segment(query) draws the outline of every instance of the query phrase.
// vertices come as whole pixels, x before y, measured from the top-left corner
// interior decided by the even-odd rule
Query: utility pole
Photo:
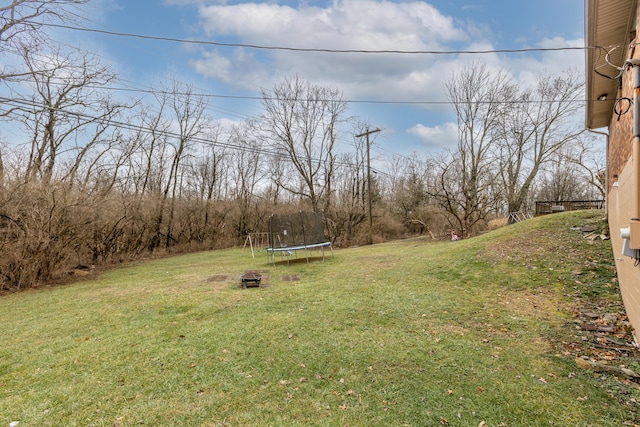
[[[370,142],[369,135],[375,133],[382,131],[378,128],[370,131],[367,127],[366,132],[356,135],[357,139],[363,136],[366,136],[367,149],[367,180],[368,206],[369,228],[369,244],[373,244],[373,232],[372,209],[371,182],[371,175],[370,152]]]

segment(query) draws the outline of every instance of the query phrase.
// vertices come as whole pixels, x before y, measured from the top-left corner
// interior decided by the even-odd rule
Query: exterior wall
[[[634,161],[640,163],[640,159],[633,159],[632,153],[633,137],[633,105],[626,114],[619,116],[614,112],[609,127],[609,143],[607,155],[608,179],[608,193],[607,206],[611,240],[621,293],[630,323],[634,327],[636,339],[640,339],[640,266],[634,266],[635,260],[622,255],[623,240],[619,237],[619,230],[623,227],[628,227],[633,214],[633,208],[634,192],[640,191],[638,188],[634,188],[633,177]],[[633,91],[634,69],[628,69],[623,76],[622,88],[618,92],[618,99],[625,97],[633,99]],[[640,58],[640,50],[633,49],[628,52],[627,57]],[[623,103],[619,107],[627,108]]]
[[[618,178],[627,164],[630,160],[632,152],[633,134],[633,107],[631,107],[627,113],[618,117],[614,112],[609,128],[609,140],[607,168],[608,178],[608,190],[610,191],[614,182],[618,181]],[[622,89],[618,91],[618,99],[626,97],[633,99],[633,70],[629,70],[623,74],[623,80]],[[620,101],[618,108],[626,108],[625,101]]]
[[[613,188],[608,195],[608,217],[612,246],[621,293],[630,323],[634,326],[636,340],[640,340],[640,266],[634,266],[635,260],[622,255],[623,240],[620,238],[619,231],[621,227],[628,227],[632,213],[632,194],[634,190],[632,181],[633,165],[629,160],[619,175],[618,186]]]

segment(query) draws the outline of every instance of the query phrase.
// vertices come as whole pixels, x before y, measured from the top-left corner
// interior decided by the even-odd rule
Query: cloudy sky
[[[144,89],[171,75],[194,84],[199,90],[221,96],[212,100],[211,115],[224,120],[238,121],[262,113],[259,100],[252,99],[284,77],[296,74],[313,83],[339,88],[351,102],[349,111],[371,125],[382,129],[375,142],[378,155],[407,154],[416,151],[436,151],[455,143],[455,118],[449,105],[436,103],[445,100],[444,84],[453,71],[479,61],[506,68],[516,79],[529,83],[538,72],[559,72],[573,66],[582,73],[585,53],[581,50],[516,53],[467,54],[326,52],[277,49],[272,48],[373,51],[436,52],[541,48],[584,47],[583,0],[538,0],[534,1],[486,0],[381,1],[367,0],[247,1],[237,0],[103,0],[90,11],[91,20],[84,27],[105,31],[195,41],[190,43],[67,30],[60,35],[99,52],[104,59],[115,65],[125,87]],[[244,46],[225,46],[220,44],[238,44]]]

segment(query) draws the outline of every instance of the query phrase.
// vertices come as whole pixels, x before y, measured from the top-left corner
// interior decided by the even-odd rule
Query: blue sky
[[[305,1],[129,0],[100,0],[88,12],[91,20],[83,26],[102,30],[173,38],[285,47],[378,50],[479,50],[583,46],[583,0],[542,0],[530,1],[484,0],[382,1],[363,0]],[[477,59],[507,69],[514,78],[526,83],[538,72],[558,72],[572,66],[582,73],[584,52],[576,51],[473,55],[448,55],[348,54],[275,51],[187,44],[64,30],[59,36],[98,52],[103,59],[113,64],[127,87],[145,89],[172,75],[193,84],[204,92],[228,96],[259,96],[262,89],[269,89],[286,75],[296,74],[313,83],[340,88],[347,98],[356,101],[445,101],[444,83],[453,71]],[[420,106],[353,102],[349,111],[371,125],[383,129],[375,143],[379,155],[437,151],[455,144],[455,118],[447,105]],[[261,102],[247,99],[213,98],[211,115],[224,121],[239,121],[261,113]]]

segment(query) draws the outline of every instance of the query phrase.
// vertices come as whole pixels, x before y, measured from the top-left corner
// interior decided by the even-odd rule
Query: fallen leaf
[[[455,392],[451,389],[448,389],[447,392],[450,396],[451,395]]]
[[[440,419],[441,424],[446,426],[450,425],[449,424],[448,420],[442,417]]]

